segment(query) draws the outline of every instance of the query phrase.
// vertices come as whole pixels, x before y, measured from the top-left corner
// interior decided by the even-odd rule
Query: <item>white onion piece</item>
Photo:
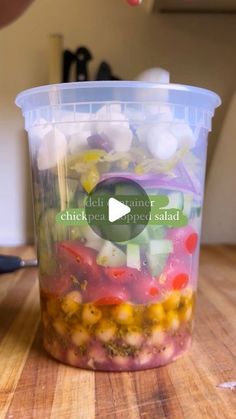
[[[67,152],[67,142],[65,137],[63,133],[56,128],[53,128],[42,138],[37,157],[38,169],[43,170],[49,169],[55,166],[62,159],[66,156]]]

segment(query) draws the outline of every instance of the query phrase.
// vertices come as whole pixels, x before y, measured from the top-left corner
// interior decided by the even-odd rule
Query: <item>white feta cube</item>
[[[169,124],[161,123],[157,125],[150,128],[147,132],[147,144],[148,148],[152,155],[162,160],[168,160],[174,156],[178,148],[178,141],[176,137],[169,131]]]

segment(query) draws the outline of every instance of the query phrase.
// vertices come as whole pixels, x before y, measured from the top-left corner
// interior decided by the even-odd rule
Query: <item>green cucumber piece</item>
[[[169,256],[165,254],[153,255],[148,254],[146,255],[149,269],[152,276],[159,276],[163,271],[165,267],[168,257]]]
[[[150,240],[150,237],[149,232],[147,228],[143,228],[145,229],[139,234],[128,242],[130,243],[139,244],[139,245],[148,244]]]
[[[131,268],[134,268],[140,270],[141,268],[140,248],[139,245],[131,243],[130,242],[127,246],[127,266]]]
[[[149,235],[151,239],[162,239],[166,237],[166,233],[167,231],[166,227],[161,226],[157,225],[150,225],[147,227]]]
[[[120,245],[126,245],[130,243],[130,244],[143,245],[148,244],[150,241],[150,237],[149,232],[147,226],[142,232],[135,237],[129,240],[123,242],[119,242]],[[122,226],[122,230],[123,228],[125,226]]]
[[[201,206],[193,206],[192,209],[191,215],[194,219],[195,217],[198,218],[201,216],[202,208]]]
[[[184,194],[184,199],[183,214],[187,216],[189,219],[191,215],[192,206],[193,202],[193,196],[190,194]]]
[[[124,266],[126,263],[126,255],[119,247],[115,246],[112,242],[106,240],[97,256],[97,264],[108,267],[117,267]]]
[[[131,230],[132,226],[128,224],[123,224],[121,228],[120,225],[112,224],[114,225],[103,225],[101,228],[102,234],[104,238],[108,238],[112,237],[114,242],[116,242],[122,245],[123,244],[125,244],[130,241],[128,240],[124,242],[123,239],[125,235],[128,239],[130,237],[132,232]]]
[[[100,239],[100,235],[99,237],[92,228],[87,224],[88,225],[80,226],[80,232],[82,237],[87,241],[95,241],[99,239]]]
[[[124,196],[130,197],[128,196],[130,195],[137,195],[137,189],[131,185],[116,184],[118,185],[115,188],[115,196],[119,195]]]
[[[166,196],[168,196],[169,202],[165,209],[178,209],[182,210],[184,206],[184,198],[182,192],[171,192]]]
[[[150,255],[168,254],[173,252],[173,244],[171,240],[163,239],[161,240],[151,240],[149,244],[149,251]]]

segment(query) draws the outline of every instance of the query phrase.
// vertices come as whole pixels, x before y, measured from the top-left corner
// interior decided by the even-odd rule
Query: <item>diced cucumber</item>
[[[87,224],[88,225],[80,226],[81,237],[82,236],[85,240],[90,241],[95,241],[101,238],[97,235],[91,227]]]
[[[139,245],[143,245],[149,243],[150,239],[149,233],[147,228],[145,228],[142,232],[135,237],[129,241],[129,243],[133,243]]]
[[[131,268],[135,268],[139,270],[140,270],[141,266],[140,252],[140,248],[139,245],[131,243],[130,242],[127,246],[127,266]]]
[[[114,242],[115,242],[122,244],[126,244],[123,242],[124,235],[128,240],[130,236],[131,238],[131,232],[132,234],[131,228],[132,226],[128,224],[123,224],[122,227],[119,225],[114,224],[112,225],[103,225],[102,228],[101,227],[103,237],[106,238],[112,237]],[[127,239],[126,243],[128,241]]]
[[[95,233],[93,229],[87,224],[88,225],[82,226],[81,225],[79,229],[81,237],[85,240],[85,246],[92,248],[98,251],[100,250],[106,240],[103,239]]]
[[[128,197],[130,195],[137,195],[137,190],[134,186],[126,184],[127,185],[121,184],[117,184],[117,186],[115,188],[115,195],[123,195]]]
[[[150,237],[149,232],[147,226],[142,232],[135,237],[127,241],[121,242],[118,243],[124,245],[131,243],[129,244],[143,245],[148,244],[150,240]],[[124,227],[123,225],[122,228]]]
[[[197,218],[201,216],[202,207],[200,206],[193,206],[192,208],[192,212],[191,214],[194,219],[196,217]]]
[[[167,229],[165,227],[157,225],[150,225],[147,227],[149,235],[151,239],[163,239],[166,235],[166,233]]]
[[[150,255],[168,254],[172,252],[173,252],[173,244],[171,240],[164,239],[162,240],[151,240],[149,244],[149,249]]]
[[[119,248],[109,241],[106,241],[103,245],[97,257],[97,263],[100,265],[104,266],[115,267],[124,266],[126,263],[126,254]]]
[[[189,194],[184,194],[184,199],[183,214],[186,215],[189,219],[191,215],[192,206],[193,202],[193,195]]]
[[[168,194],[169,204],[164,208],[167,209],[178,209],[182,210],[184,205],[184,198],[182,193],[180,192],[171,192]]]
[[[167,262],[168,255],[164,254],[154,255],[147,254],[146,256],[147,258],[148,266],[152,276],[159,276],[163,271],[165,267],[166,262]]]

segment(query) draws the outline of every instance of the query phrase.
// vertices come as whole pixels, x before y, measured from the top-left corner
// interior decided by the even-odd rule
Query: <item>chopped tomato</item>
[[[105,268],[105,273],[108,279],[113,281],[118,284],[122,284],[138,280],[136,279],[140,277],[140,272],[136,269],[127,267],[123,267],[117,268],[107,267],[109,268]]]
[[[82,264],[93,265],[94,261],[95,259],[96,261],[96,256],[97,252],[93,249],[87,247],[82,244],[83,243],[72,241],[74,242],[63,242],[59,243],[58,248],[60,249],[64,249],[70,256],[74,257],[78,264]]]
[[[191,225],[183,227],[171,229],[168,234],[168,238],[172,240],[174,248],[174,253],[180,255],[189,254],[193,254],[196,249],[198,241],[198,235]]]
[[[95,301],[95,304],[98,305],[102,306],[107,305],[114,305],[121,304],[124,300],[119,297],[115,296],[105,296],[107,297],[103,297]]]
[[[60,242],[57,247],[58,251],[59,258],[59,262],[61,266],[61,271],[68,273],[72,275],[78,275],[79,279],[94,280],[99,280],[102,276],[102,271],[101,267],[97,265],[96,259],[97,253],[94,249],[89,248],[83,245],[82,243],[73,241],[74,242]]]
[[[185,288],[187,285],[189,280],[189,276],[185,273],[180,273],[174,277],[172,282],[172,286],[174,290],[179,290]]]
[[[97,305],[108,305],[119,304],[125,301],[129,300],[129,296],[127,292],[124,287],[118,286],[109,282],[105,282],[98,284],[89,281],[86,289],[84,295],[84,302],[93,302]]]
[[[132,284],[131,293],[131,298],[132,302],[140,304],[145,304],[152,301],[156,301],[158,298],[160,291],[157,280],[154,279],[148,275],[143,275],[134,283]]]
[[[185,242],[185,246],[187,250],[190,254],[193,254],[197,246],[198,241],[198,237],[197,233],[192,233],[186,238]]]

